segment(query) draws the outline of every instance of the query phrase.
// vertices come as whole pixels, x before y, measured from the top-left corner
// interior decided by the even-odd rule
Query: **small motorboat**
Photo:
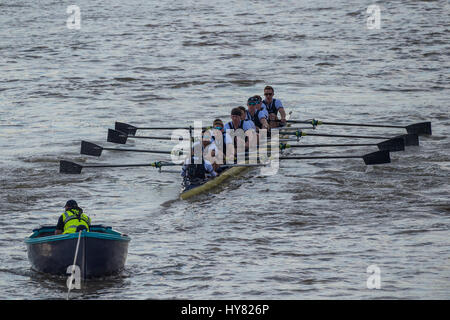
[[[68,267],[75,263],[80,269],[82,279],[105,276],[115,274],[119,272],[124,268],[127,256],[130,237],[102,225],[92,225],[88,233],[86,230],[74,233],[55,235],[55,226],[43,226],[37,229],[34,229],[32,234],[25,239],[28,257],[33,269],[40,272],[58,275],[66,275]],[[78,243],[78,253],[75,260],[77,245]]]

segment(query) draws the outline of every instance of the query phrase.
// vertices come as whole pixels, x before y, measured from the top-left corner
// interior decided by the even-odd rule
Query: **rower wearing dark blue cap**
[[[261,104],[261,100],[254,96],[249,98],[247,102],[248,110],[246,110],[247,120],[252,120],[255,125],[258,129],[268,129],[267,115],[264,109],[257,109],[257,105]]]

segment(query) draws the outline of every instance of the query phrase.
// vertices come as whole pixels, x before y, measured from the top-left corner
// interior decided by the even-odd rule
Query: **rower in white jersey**
[[[264,89],[264,93],[265,99],[262,103],[262,107],[266,109],[268,114],[275,114],[276,117],[278,113],[279,112],[281,116],[280,125],[281,126],[285,126],[286,124],[286,114],[284,108],[280,99],[275,99],[273,98],[274,94],[274,89],[270,86],[266,86]]]

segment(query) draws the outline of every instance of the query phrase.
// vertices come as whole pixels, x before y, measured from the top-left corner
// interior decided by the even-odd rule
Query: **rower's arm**
[[[266,118],[264,117],[265,118],[261,118],[260,121],[262,125],[262,129],[266,129],[267,130],[269,129],[269,125]]]
[[[285,107],[281,107],[277,110],[279,110],[281,117],[281,122],[285,124],[286,122],[286,114],[284,108]]]

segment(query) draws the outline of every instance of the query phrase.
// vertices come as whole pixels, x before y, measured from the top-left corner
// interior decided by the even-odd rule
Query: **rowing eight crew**
[[[267,85],[264,89],[265,101],[258,95],[248,98],[247,105],[248,109],[241,107],[233,108],[231,112],[231,121],[224,125],[221,119],[214,120],[212,129],[217,132],[221,132],[223,140],[219,143],[216,143],[216,136],[208,136],[208,131],[204,136],[201,143],[201,154],[207,154],[213,157],[217,156],[222,157],[227,154],[227,148],[234,148],[237,155],[237,148],[236,137],[233,139],[229,132],[235,130],[242,129],[244,133],[250,130],[258,137],[257,133],[262,129],[270,130],[272,128],[281,127],[286,124],[286,114],[283,105],[279,99],[273,99],[274,89]],[[200,159],[194,155],[186,160],[182,168],[182,172],[184,188],[188,189],[202,183],[206,179],[217,176],[227,167],[222,166],[216,162],[212,162],[204,158]],[[245,140],[245,150],[249,149],[249,139]],[[193,144],[193,149],[200,148],[200,142]],[[222,145],[224,149],[218,148],[217,144]],[[278,119],[278,112],[280,113],[282,119]],[[192,154],[199,154],[194,152]]]

